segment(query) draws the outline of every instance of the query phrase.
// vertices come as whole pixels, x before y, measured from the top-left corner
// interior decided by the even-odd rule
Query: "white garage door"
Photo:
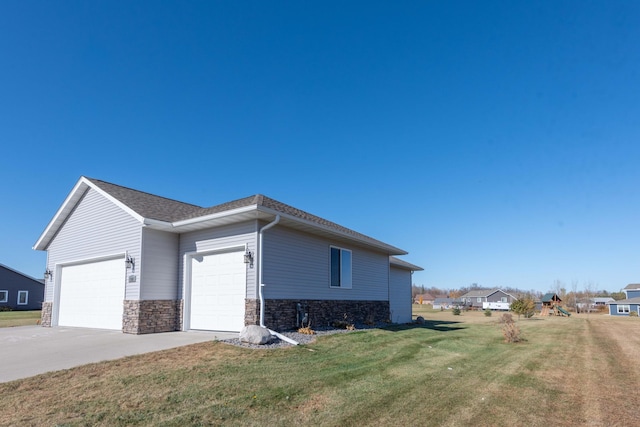
[[[191,274],[191,302],[190,329],[226,331],[240,331],[244,326],[246,286],[246,267],[244,263],[243,251],[198,256],[192,257]]]
[[[122,330],[123,305],[125,281],[125,265],[122,258],[77,265],[62,267],[59,305],[58,324],[62,326],[70,326]]]

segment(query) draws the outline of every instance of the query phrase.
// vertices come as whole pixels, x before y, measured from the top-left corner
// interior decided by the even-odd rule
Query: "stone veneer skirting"
[[[43,302],[42,304],[41,315],[41,325],[45,327],[51,327],[52,315],[52,309],[53,303],[51,302]]]
[[[182,324],[182,300],[124,300],[123,325],[122,329],[124,333],[139,334],[143,334],[174,331],[181,330]]]
[[[388,301],[361,301],[339,300],[277,300],[267,299],[265,303],[265,326],[275,330],[288,330],[297,328],[297,303],[305,307],[311,321],[310,328],[330,326],[335,321],[346,321],[350,323],[376,323],[390,321],[390,310]],[[259,324],[259,300],[247,300],[245,318],[245,324]],[[250,314],[249,305],[256,306]]]

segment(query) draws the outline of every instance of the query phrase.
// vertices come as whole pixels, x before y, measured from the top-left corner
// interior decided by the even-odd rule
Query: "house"
[[[196,329],[203,330],[240,331],[244,325],[255,324],[281,330],[295,327],[301,306],[307,312],[312,326],[322,326],[347,316],[351,322],[377,321],[411,322],[411,273],[422,268],[396,258],[408,252],[262,195],[257,195],[205,208],[82,176],[66,198],[35,244],[33,249],[47,251],[46,284],[41,324],[112,329],[134,334]]]
[[[433,304],[435,299],[436,298],[432,295],[428,293],[424,293],[415,296],[414,301],[415,304]]]
[[[456,306],[457,305],[453,298],[443,297],[438,297],[434,299],[433,306],[434,309],[449,309]]]
[[[631,312],[640,315],[640,284],[630,284],[623,289],[627,299],[609,302],[608,301],[609,309],[609,314],[613,316],[629,316]]]
[[[517,299],[512,295],[499,289],[496,288],[488,290],[484,289],[470,291],[463,295],[460,298],[465,306],[468,307],[478,309],[488,309],[509,310],[510,304]]]
[[[44,282],[31,277],[7,266],[0,264],[0,310],[40,310],[42,306],[44,291]]]

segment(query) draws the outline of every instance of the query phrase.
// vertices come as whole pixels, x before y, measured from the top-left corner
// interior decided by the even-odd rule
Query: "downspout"
[[[260,310],[260,327],[266,328],[264,322],[265,304],[263,292],[264,283],[263,282],[263,232],[278,224],[280,220],[280,215],[276,215],[276,218],[270,223],[260,229],[259,234],[258,266],[259,276],[259,288]],[[298,342],[276,332],[270,329],[268,329],[271,334],[281,339],[294,345],[298,345]]]
[[[259,256],[258,260],[259,282],[259,288],[260,310],[260,326],[265,328],[264,321],[264,304],[263,287],[265,286],[263,282],[263,232],[274,226],[278,224],[280,220],[280,215],[276,215],[276,219],[259,230]]]

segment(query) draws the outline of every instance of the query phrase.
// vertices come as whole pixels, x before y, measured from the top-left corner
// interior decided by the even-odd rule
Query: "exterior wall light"
[[[253,254],[251,251],[250,252],[247,245],[244,256],[244,262],[245,264],[249,264],[250,267],[254,267],[253,266],[254,261]]]
[[[132,268],[130,269],[134,269],[135,265],[135,259],[127,254],[125,260],[125,264],[127,269]]]
[[[44,273],[44,276],[45,280],[51,280],[53,276],[53,272],[49,269],[47,268]]]

